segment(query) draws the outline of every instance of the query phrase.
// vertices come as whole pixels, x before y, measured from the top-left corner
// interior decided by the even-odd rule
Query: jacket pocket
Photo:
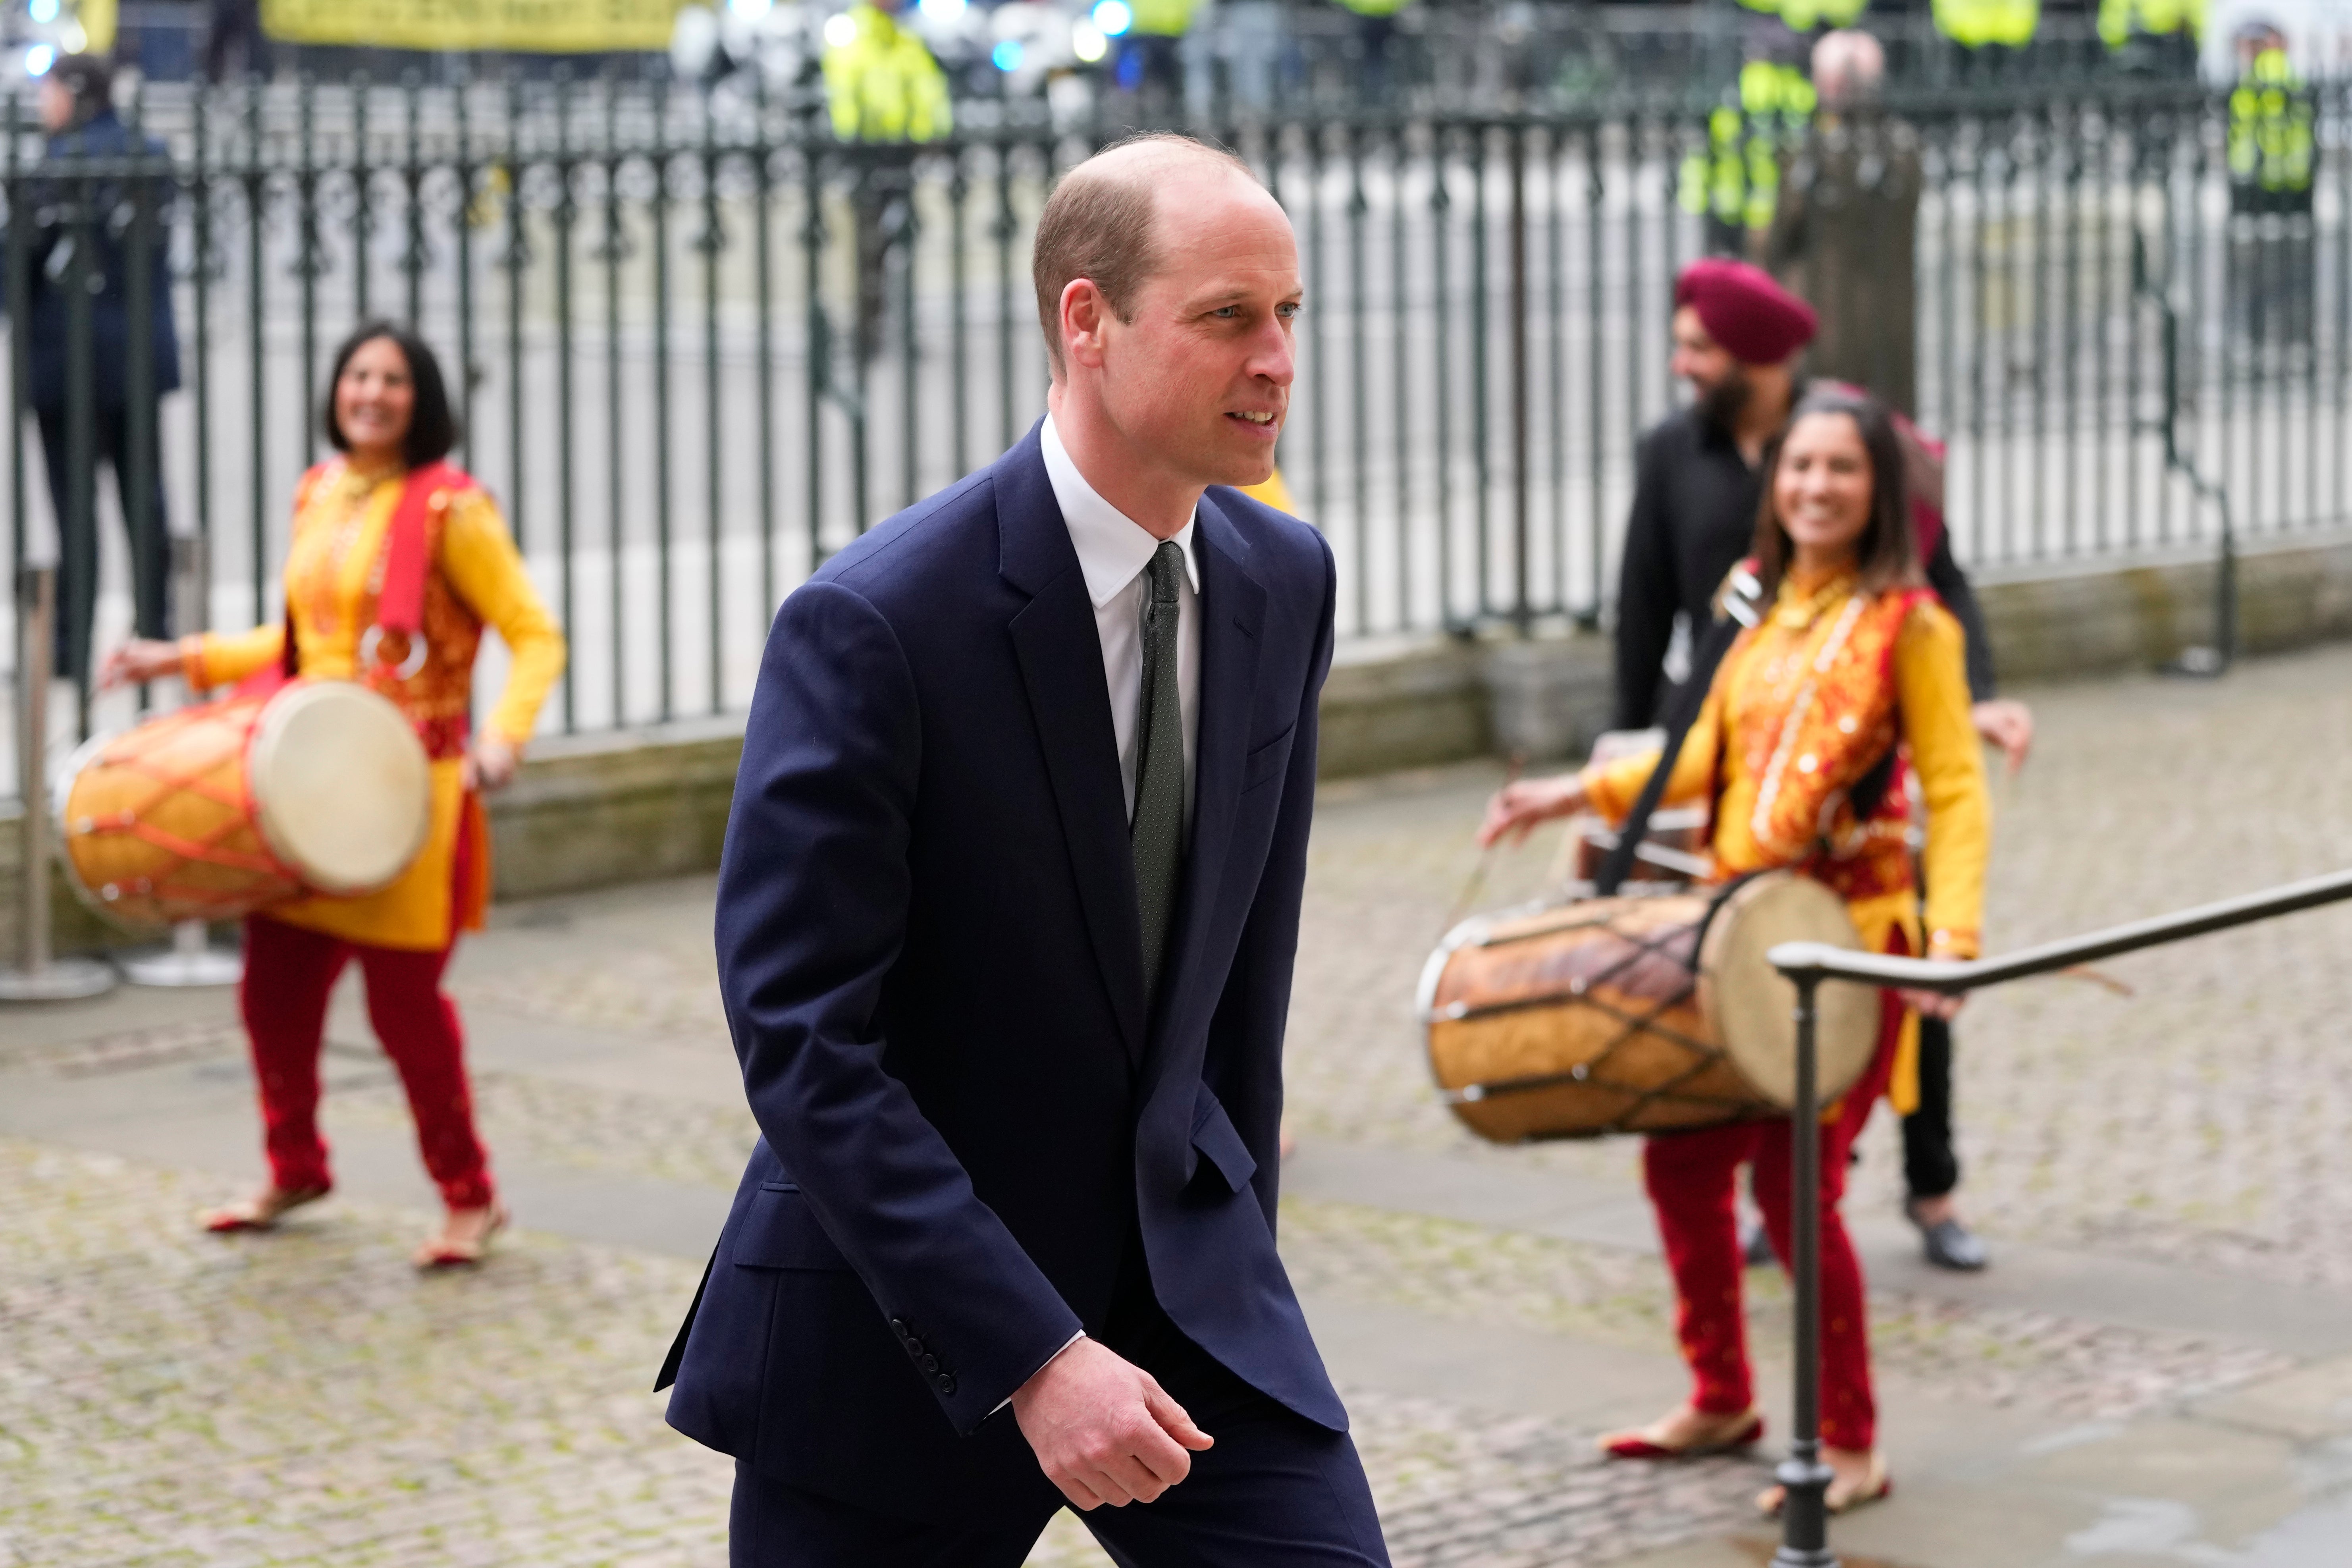
[[[1188,1162],[1187,1181],[1197,1173],[1201,1157],[1205,1156],[1222,1176],[1230,1192],[1239,1193],[1249,1182],[1256,1168],[1255,1161],[1222,1105],[1204,1083],[1198,1089],[1192,1141],[1193,1154]]]
[[[731,1239],[731,1259],[737,1267],[791,1269],[847,1270],[850,1264],[827,1235],[798,1186],[788,1183],[764,1183],[746,1212],[740,1229]]]
[[[1280,775],[1288,759],[1291,742],[1296,728],[1295,724],[1275,738],[1253,748],[1244,759],[1242,790],[1245,793]]]

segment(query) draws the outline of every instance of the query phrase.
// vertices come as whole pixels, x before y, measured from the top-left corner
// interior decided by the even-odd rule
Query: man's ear
[[[1112,313],[1102,292],[1091,279],[1081,278],[1067,282],[1061,295],[1059,319],[1065,361],[1097,370],[1104,363],[1107,326]]]

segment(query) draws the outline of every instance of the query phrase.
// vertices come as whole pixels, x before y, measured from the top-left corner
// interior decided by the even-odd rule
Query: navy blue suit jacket
[[[1054,1496],[1003,1401],[1081,1328],[1101,1331],[1123,1248],[1139,1227],[1157,1298],[1174,1323],[1234,1373],[1299,1415],[1336,1430],[1346,1423],[1275,1249],[1280,1068],[1312,805],[1318,695],[1333,647],[1334,565],[1318,532],[1229,489],[1211,489],[1197,513],[1202,630],[1194,817],[1160,995],[1147,1008],[1126,811],[1094,611],[1033,431],[992,466],[886,522],[835,557],[782,606],[759,676],[723,855],[716,924],[721,989],[750,1101],[761,1131],[682,1342],[670,1424],[769,1477],[909,1517],[1024,1514]]]

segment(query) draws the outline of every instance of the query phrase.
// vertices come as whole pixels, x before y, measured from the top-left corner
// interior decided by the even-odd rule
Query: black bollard
[[[1819,1197],[1821,1178],[1816,1048],[1816,993],[1822,975],[1801,971],[1790,975],[1796,986],[1797,1064],[1794,1102],[1790,1111],[1793,1255],[1790,1261],[1794,1285],[1794,1384],[1790,1453],[1776,1471],[1785,1492],[1782,1542],[1772,1561],[1774,1568],[1835,1568],[1836,1560],[1827,1547],[1826,1491],[1832,1475],[1821,1459],[1819,1432]]]

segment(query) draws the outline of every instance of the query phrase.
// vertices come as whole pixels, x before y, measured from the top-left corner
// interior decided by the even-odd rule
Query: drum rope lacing
[[[1588,1059],[1562,1071],[1501,1079],[1441,1090],[1441,1099],[1450,1106],[1574,1085],[1633,1096],[1632,1102],[1612,1119],[1612,1127],[1628,1126],[1645,1110],[1663,1100],[1753,1110],[1745,1100],[1681,1092],[1683,1087],[1717,1066],[1717,1048],[1658,1022],[1666,1013],[1689,1002],[1696,994],[1699,954],[1713,922],[1726,902],[1748,879],[1742,877],[1714,891],[1702,920],[1691,927],[1664,927],[1656,936],[1634,935],[1610,927],[1611,934],[1629,947],[1624,955],[1592,975],[1575,977],[1569,991],[1474,1006],[1456,1005],[1438,1012],[1435,1021],[1461,1021],[1564,1004],[1585,1005],[1621,1025],[1619,1031]],[[1693,1054],[1693,1066],[1646,1089],[1612,1081],[1603,1075],[1612,1058],[1644,1035],[1665,1039]],[[1642,1014],[1615,1006],[1590,994],[1651,956],[1681,967],[1686,977],[1682,986]],[[1570,928],[1553,927],[1517,933],[1479,946],[1500,946]],[[1678,949],[1685,934],[1688,939],[1688,956]],[[1594,1129],[1595,1136],[1612,1128]],[[1606,926],[1603,920],[1585,923]]]
[[[231,837],[247,829],[242,796],[219,788],[201,773],[176,771],[159,764],[154,758],[208,711],[199,706],[168,716],[149,730],[136,731],[105,746],[95,759],[149,781],[154,786],[145,798],[100,816],[84,816],[68,824],[68,832],[89,838],[121,833],[180,858],[182,866],[213,865],[284,878],[287,868],[272,856],[237,851],[225,847]],[[148,811],[176,793],[191,794],[236,812],[202,839],[192,839],[165,831],[142,819]],[[187,886],[169,873],[138,890],[200,910],[243,903],[244,894]],[[98,889],[100,897],[110,901],[119,895],[119,885],[110,880]]]

